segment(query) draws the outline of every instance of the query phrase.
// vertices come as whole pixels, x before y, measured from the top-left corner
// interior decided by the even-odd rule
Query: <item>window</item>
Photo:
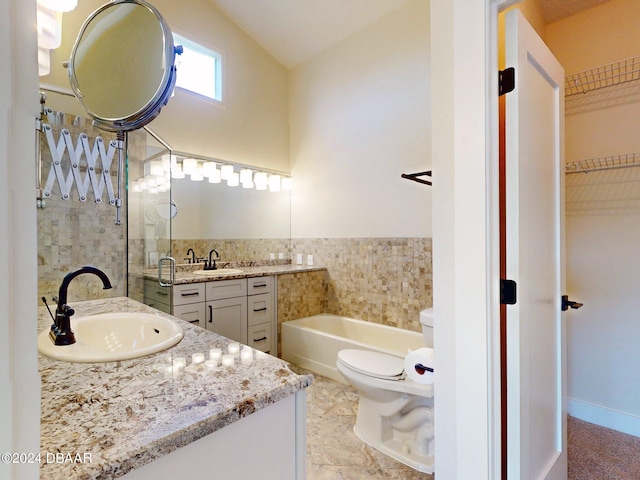
[[[222,101],[221,90],[221,55],[189,40],[177,34],[173,34],[175,45],[181,45],[183,48],[183,54],[176,56],[177,76],[176,83],[176,87],[182,88],[214,100]]]

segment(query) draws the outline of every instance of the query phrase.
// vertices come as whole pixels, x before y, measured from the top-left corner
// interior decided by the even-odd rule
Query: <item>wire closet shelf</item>
[[[567,97],[621,84],[633,81],[640,80],[640,56],[636,56],[628,59],[617,61],[613,63],[596,67],[588,70],[568,75],[565,78],[565,96]]]
[[[565,76],[565,97],[570,97],[580,94],[585,94],[592,91],[640,80],[640,55]],[[569,174],[634,167],[640,166],[640,153],[626,153],[618,155],[587,159],[567,163],[565,167],[565,173]]]
[[[565,173],[569,174],[576,173],[586,173],[594,171],[616,169],[634,167],[640,166],[640,153],[630,153],[625,154],[596,158],[583,160],[567,163],[565,167]]]

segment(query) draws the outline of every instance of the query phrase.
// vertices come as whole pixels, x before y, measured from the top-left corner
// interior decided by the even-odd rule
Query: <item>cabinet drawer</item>
[[[171,314],[171,306],[168,304],[163,303],[153,299],[147,298],[149,297],[144,297],[144,304],[161,311],[166,313]]]
[[[205,300],[205,283],[194,283],[190,284],[173,285],[173,302],[174,306],[206,301]]]
[[[199,326],[203,328],[205,327],[205,302],[190,304],[174,306],[173,315],[194,325]]]
[[[250,295],[260,294],[267,293],[271,292],[273,287],[273,276],[264,276],[262,277],[258,277],[248,278],[248,290],[247,294]]]
[[[247,292],[247,281],[246,277],[241,279],[236,279],[206,282],[206,300],[209,301],[242,296],[246,296]]]
[[[262,324],[254,325],[248,327],[248,334],[247,345],[258,350],[268,353],[272,353],[272,323],[264,323]]]
[[[270,322],[274,319],[273,296],[270,292],[265,294],[253,295],[248,297],[248,326],[255,325],[266,322]]]
[[[144,281],[144,297],[151,302],[156,303],[156,302],[165,304],[166,305],[171,305],[171,287],[163,287],[159,285],[158,281],[154,280],[146,279]]]

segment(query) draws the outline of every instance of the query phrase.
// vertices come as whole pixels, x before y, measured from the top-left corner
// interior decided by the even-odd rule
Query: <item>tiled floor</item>
[[[315,380],[308,391],[307,412],[307,438],[307,464],[308,480],[431,480],[434,476],[418,472],[394,460],[363,443],[353,432],[358,404],[358,396],[353,388],[315,374]]]

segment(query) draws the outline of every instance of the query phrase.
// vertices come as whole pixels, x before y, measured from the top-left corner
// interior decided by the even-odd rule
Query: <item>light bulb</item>
[[[40,47],[38,49],[38,63],[39,67],[38,74],[40,76],[44,76],[50,74],[50,54],[49,49]]]
[[[272,174],[269,178],[269,188],[271,192],[276,192],[280,191],[281,187],[281,177],[280,175]]]
[[[227,185],[230,186],[234,187],[239,185],[239,175],[237,172],[233,172],[230,178],[227,179]]]
[[[214,176],[214,172],[216,169],[216,163],[214,162],[205,162],[203,165],[203,175],[208,178],[210,178],[213,174]]]
[[[234,167],[231,165],[223,165],[220,167],[221,175],[221,179],[224,180],[229,180],[233,174],[234,172]]]
[[[62,14],[46,7],[39,6],[37,10],[37,22],[38,46],[42,48],[53,49],[60,48],[62,36]]]
[[[69,12],[75,9],[77,6],[78,0],[37,0],[37,4],[46,8],[59,12]]]
[[[181,166],[182,165],[177,164],[176,165],[172,167],[171,176],[175,179],[184,179],[185,175]]]
[[[162,176],[164,173],[162,160],[152,160],[150,163],[150,174],[156,176]]]
[[[170,172],[172,165],[173,164],[171,155],[167,154],[161,157],[161,162],[163,171],[166,172]]]
[[[196,159],[190,158],[185,158],[183,161],[183,170],[184,174],[191,175],[198,172],[197,171],[198,167],[198,163]]]
[[[268,184],[268,178],[267,173],[263,172],[256,172],[254,179],[256,186],[259,189],[263,189],[259,187],[266,187]]]
[[[252,183],[253,172],[249,169],[241,169],[240,172],[240,182],[244,184],[247,183]]]
[[[220,183],[221,181],[221,173],[219,169],[214,169],[214,170],[210,176],[209,177],[209,183]]]

